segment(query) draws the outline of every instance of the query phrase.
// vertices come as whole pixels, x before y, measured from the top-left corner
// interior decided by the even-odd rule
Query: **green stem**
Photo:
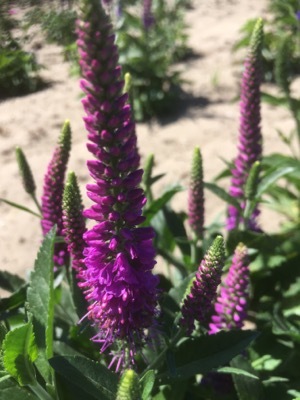
[[[171,348],[175,346],[178,342],[184,335],[184,329],[182,328],[180,328],[175,335],[171,340],[169,343],[161,352],[149,365],[144,371],[142,375],[142,376],[147,372],[152,369],[154,369],[157,367],[164,357],[167,351]]]
[[[36,205],[38,210],[39,210],[39,211],[42,216],[42,210],[40,205],[36,197],[35,193],[34,192],[31,196],[33,200]]]
[[[43,400],[53,400],[53,397],[49,395],[45,389],[37,382],[36,381],[34,385],[28,385],[32,392],[37,395],[38,399]]]
[[[157,251],[157,253],[167,260],[170,263],[176,267],[180,272],[183,277],[185,277],[187,276],[187,272],[185,267],[183,263],[171,254],[168,252],[160,248],[158,248]]]

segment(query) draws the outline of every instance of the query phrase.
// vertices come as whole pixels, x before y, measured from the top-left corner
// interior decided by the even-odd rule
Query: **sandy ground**
[[[241,53],[232,55],[232,46],[239,36],[239,30],[248,18],[266,17],[266,0],[194,0],[194,8],[187,13],[191,48],[200,55],[183,66],[184,76],[192,83],[187,89],[199,101],[183,110],[177,118],[162,123],[138,124],[137,129],[140,152],[144,160],[148,153],[154,153],[156,162],[155,173],[166,173],[165,178],[155,185],[157,194],[167,186],[175,182],[187,187],[192,150],[196,146],[200,146],[203,154],[205,179],[210,181],[224,166],[221,157],[230,160],[235,156],[239,114],[238,103],[232,101],[237,95],[242,64],[235,61],[241,58]],[[0,152],[1,158],[0,183],[0,196],[32,208],[35,208],[22,187],[15,160],[14,149],[17,145],[23,148],[33,169],[38,188],[37,195],[41,195],[43,176],[64,119],[70,119],[73,132],[73,148],[69,167],[78,174],[83,193],[85,184],[90,180],[85,164],[89,156],[85,146],[86,134],[82,121],[83,112],[79,97],[80,93],[78,79],[69,76],[69,65],[62,62],[61,49],[47,45],[37,52],[38,60],[48,68],[41,73],[45,78],[51,81],[51,86],[45,90],[26,96],[0,102]],[[33,216],[0,203],[0,269],[23,274],[32,267],[41,238],[39,219]],[[284,146],[276,134],[276,128],[280,128],[287,132],[294,125],[287,112],[263,105],[262,109],[264,144],[265,154],[278,151],[284,151]],[[219,214],[224,211],[224,205],[212,194],[206,192],[206,220],[208,225]],[[272,230],[277,228],[278,219],[263,211],[262,226]],[[178,210],[186,210],[187,194],[185,190],[174,198],[173,205]]]

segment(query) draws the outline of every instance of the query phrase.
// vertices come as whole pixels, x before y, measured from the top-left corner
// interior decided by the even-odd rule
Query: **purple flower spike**
[[[47,169],[44,179],[43,195],[41,201],[42,217],[41,224],[44,237],[54,225],[57,224],[57,236],[63,236],[62,207],[62,202],[65,174],[69,157],[71,145],[71,131],[69,121],[66,121],[63,126],[59,140]],[[61,266],[67,264],[69,257],[66,243],[56,243],[54,251],[54,264],[57,266]]]
[[[223,285],[221,285],[220,293],[215,304],[215,313],[212,317],[212,321],[210,324],[210,329],[209,333],[213,334],[221,330],[241,329],[247,316],[247,309],[249,294],[249,261],[247,248],[244,244],[240,243],[237,247],[235,251],[230,269]]]
[[[146,201],[143,190],[139,188],[143,171],[138,169],[140,159],[138,154],[136,133],[127,94],[122,93],[124,85],[118,64],[118,53],[109,19],[98,0],[86,0],[82,9],[82,19],[78,24],[78,43],[84,80],[81,85],[86,93],[83,103],[87,116],[85,122],[89,135],[88,149],[96,158],[88,162],[89,172],[96,183],[87,185],[87,194],[94,203],[84,214],[87,218],[95,220],[96,224],[83,235],[87,245],[84,251],[86,269],[82,275],[82,280],[79,284],[83,290],[90,305],[86,316],[90,319],[98,332],[92,340],[101,343],[101,353],[115,343],[120,346],[110,365],[116,362],[116,369],[125,368],[134,363],[134,355],[146,339],[146,330],[153,326],[157,310],[157,290],[158,278],[151,273],[155,263],[155,253],[152,241],[155,232],[149,227],[138,227],[144,220],[142,209]]]
[[[155,23],[155,19],[153,14],[152,11],[152,0],[144,0],[143,7],[143,23],[146,30],[150,29],[154,24]]]
[[[261,119],[260,110],[260,95],[261,71],[261,51],[263,36],[263,23],[260,18],[256,24],[252,36],[248,55],[245,61],[241,87],[240,116],[240,129],[238,149],[238,154],[234,162],[234,167],[231,172],[232,173],[231,186],[229,191],[232,196],[239,200],[242,211],[245,207],[244,187],[251,167],[255,161],[259,161],[262,156],[262,138],[260,124]],[[231,204],[228,209],[227,229],[230,230],[238,228],[240,224],[244,222],[241,212]],[[247,228],[254,231],[260,231],[256,220],[260,212],[256,207],[249,219]]]
[[[195,148],[193,156],[191,173],[189,190],[188,197],[188,220],[190,225],[192,229],[196,234],[197,238],[203,238],[204,218],[204,196],[203,177],[203,173],[202,160],[201,153],[199,148]]]
[[[187,328],[187,334],[190,335],[195,328],[195,319],[203,326],[207,328],[214,306],[213,304],[217,295],[217,288],[221,281],[221,275],[224,264],[225,254],[224,241],[222,237],[218,235],[206,254],[199,267],[195,277],[191,282],[191,283],[184,298],[181,310],[182,314],[181,325]]]

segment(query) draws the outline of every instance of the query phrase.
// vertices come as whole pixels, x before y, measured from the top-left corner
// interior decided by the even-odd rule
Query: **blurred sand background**
[[[266,11],[267,0],[194,0],[194,8],[188,11],[186,18],[190,38],[189,44],[198,56],[182,65],[183,77],[192,83],[185,88],[195,97],[193,101],[188,104],[177,117],[163,121],[137,125],[138,144],[143,161],[149,153],[154,153],[156,162],[155,173],[166,173],[165,177],[155,185],[156,194],[161,192],[167,186],[175,182],[187,187],[192,151],[195,146],[201,146],[204,162],[204,176],[208,181],[224,168],[221,158],[230,160],[236,155],[236,141],[238,133],[239,107],[235,99],[238,94],[243,52],[232,54],[232,46],[240,36],[239,30],[248,19],[260,17],[268,18]],[[86,166],[86,159],[90,157],[85,146],[86,134],[82,121],[83,112],[80,100],[80,92],[78,78],[70,77],[68,64],[63,62],[60,48],[52,45],[44,45],[36,52],[38,61],[46,67],[40,74],[52,83],[47,89],[27,96],[5,100],[0,103],[0,197],[17,202],[34,209],[34,205],[23,189],[16,164],[14,150],[16,146],[21,146],[32,166],[38,188],[37,195],[41,196],[43,177],[62,124],[65,119],[70,119],[73,133],[73,146],[69,168],[77,173],[86,205],[85,184],[90,180]],[[24,275],[32,267],[41,239],[41,232],[39,220],[33,216],[0,203],[0,269]],[[293,127],[293,123],[287,111],[262,104],[262,127],[264,138],[264,154],[280,151],[287,151],[276,133],[276,128],[287,132]],[[206,223],[211,223],[217,215],[224,211],[224,204],[213,194],[206,192]],[[278,226],[278,216],[264,211],[261,217],[261,227],[273,230]],[[187,192],[183,191],[175,197],[172,203],[177,210],[186,210]],[[37,36],[30,45],[36,47],[43,41]]]

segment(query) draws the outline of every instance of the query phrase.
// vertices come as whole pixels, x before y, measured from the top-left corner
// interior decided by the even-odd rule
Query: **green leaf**
[[[30,285],[27,292],[27,298],[29,306],[29,309],[33,316],[33,325],[38,348],[39,348],[39,358],[37,361],[37,365],[44,379],[50,383],[51,379],[51,370],[47,361],[53,354],[53,326],[54,304],[53,273],[53,259],[55,236],[55,227],[46,235],[41,247],[36,260],[34,269],[30,278]]]
[[[12,202],[8,200],[1,198],[0,197],[0,201],[1,201],[11,206],[21,210],[29,213],[38,217],[39,218],[41,218],[41,215],[33,211],[28,208],[17,203]]]
[[[239,210],[240,210],[240,205],[238,201],[222,188],[217,185],[212,183],[204,182],[204,187],[212,192],[227,203],[228,204],[232,205]]]
[[[25,284],[25,283],[24,279],[23,279],[17,275],[11,273],[7,271],[0,271],[0,287],[5,290],[11,292],[17,291],[21,286]]]
[[[149,225],[149,224],[152,219],[157,213],[159,211],[170,201],[175,194],[183,190],[183,188],[178,186],[175,187],[168,190],[159,198],[153,201],[148,209],[146,209],[145,214],[146,219],[144,223],[145,225]]]
[[[21,386],[31,384],[33,384],[35,380],[35,375],[34,368],[32,363],[36,360],[38,354],[33,331],[32,323],[28,321],[28,323],[9,332],[6,336],[3,342],[3,363],[6,370],[12,377],[16,379]]]
[[[140,382],[142,390],[142,400],[147,400],[151,398],[150,396],[155,382],[155,374],[154,370],[150,370],[146,372],[146,373],[140,380]]]
[[[299,165],[284,165],[281,167],[277,167],[276,169],[272,168],[265,174],[258,186],[256,194],[256,199],[259,199],[264,192],[271,186],[280,178],[290,173],[300,169]]]
[[[264,92],[261,92],[261,100],[273,106],[279,106],[288,107],[289,103],[286,97],[287,96],[280,96],[282,97],[272,95]]]
[[[217,369],[217,372],[220,373],[225,373],[231,374],[242,375],[252,379],[259,379],[257,376],[252,373],[251,373],[239,368],[227,367],[224,367]]]
[[[236,388],[239,400],[264,400],[263,386],[260,380],[240,374],[233,374],[232,376],[235,387]],[[231,367],[241,369],[253,375],[256,373],[251,366],[246,358],[240,355],[233,359],[230,363]]]
[[[26,294],[28,286],[29,285],[25,285],[20,288],[20,289],[13,293],[10,297],[6,298],[0,299],[0,312],[15,309],[21,306],[24,306],[24,304],[26,300]]]
[[[55,371],[75,385],[79,387],[89,394],[93,396],[97,399],[110,400],[114,400],[117,392],[118,377],[104,366],[91,360],[81,356],[57,356],[49,360],[50,365],[55,369]]]
[[[4,400],[37,400],[37,397],[24,387],[19,386],[18,383],[9,377],[4,378],[0,380],[0,398]]]
[[[258,333],[253,331],[231,331],[227,332],[220,332],[214,335],[208,335],[197,338],[190,338],[179,345],[178,349],[175,350],[173,355],[174,363],[174,370],[170,375],[170,372],[165,372],[159,376],[160,382],[165,382],[171,379],[186,379],[195,375],[196,374],[202,374],[208,372],[213,369],[221,366],[229,362],[234,357],[243,351],[258,335]]]

